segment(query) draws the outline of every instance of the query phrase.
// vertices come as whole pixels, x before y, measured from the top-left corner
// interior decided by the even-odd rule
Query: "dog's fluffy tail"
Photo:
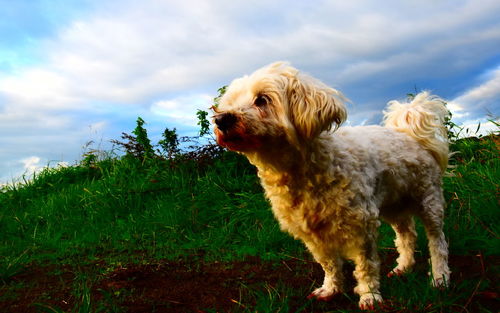
[[[444,123],[446,118],[449,114],[444,101],[438,97],[429,94],[429,92],[425,91],[416,95],[410,103],[401,103],[395,100],[388,103],[387,111],[384,111],[384,124],[385,126],[407,134],[415,139],[426,149],[431,153],[438,163],[443,173],[447,169],[449,150],[447,136],[447,131]]]

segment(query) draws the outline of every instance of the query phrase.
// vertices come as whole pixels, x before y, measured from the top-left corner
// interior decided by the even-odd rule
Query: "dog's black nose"
[[[226,131],[232,128],[235,124],[237,120],[236,116],[234,114],[228,113],[222,113],[224,114],[220,114],[215,117],[215,123],[219,129],[219,130],[224,131]]]

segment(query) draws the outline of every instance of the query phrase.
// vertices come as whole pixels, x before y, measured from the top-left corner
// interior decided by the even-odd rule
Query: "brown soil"
[[[30,266],[14,277],[0,288],[0,312],[29,312],[50,311],[51,308],[70,312],[77,303],[82,303],[82,286],[88,286],[92,311],[161,312],[229,312],[245,309],[244,305],[252,305],[252,296],[248,294],[249,290],[260,290],[264,294],[268,288],[274,288],[280,285],[290,289],[304,291],[303,296],[291,296],[288,300],[294,311],[306,303],[305,297],[312,286],[318,286],[322,278],[322,270],[315,262],[293,259],[274,263],[261,261],[257,258],[249,258],[244,261],[225,263],[221,262],[209,263],[201,261],[180,261],[176,262],[164,261],[154,264],[136,265],[132,264],[108,269],[103,262],[78,268],[67,266]],[[476,312],[474,308],[483,307],[488,308],[492,313],[500,310],[498,294],[498,270],[500,263],[500,257],[464,256],[451,256],[450,263],[453,273],[452,277],[454,284],[458,285],[465,280],[489,282],[489,287],[470,290],[470,296],[459,305],[467,308],[462,312]],[[356,311],[356,305],[345,296],[339,296],[327,305],[328,310],[340,309]],[[393,264],[396,255],[389,255],[383,264]],[[426,261],[420,260],[421,267],[415,270],[426,273]],[[348,290],[352,290],[354,279],[348,279]],[[406,310],[387,308],[386,312],[401,312]],[[390,270],[388,266],[382,266],[383,274]],[[345,272],[353,271],[348,265]],[[86,277],[80,273],[89,273]],[[352,292],[348,296],[354,298]],[[251,307],[247,311],[254,311]]]

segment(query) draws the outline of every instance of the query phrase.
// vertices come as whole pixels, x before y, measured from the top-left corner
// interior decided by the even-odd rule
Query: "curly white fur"
[[[441,100],[425,92],[417,95],[409,105],[391,101],[385,120],[385,126],[345,127],[338,128],[347,115],[342,94],[319,81],[300,72],[286,63],[278,62],[258,70],[252,74],[232,81],[218,107],[214,108],[215,133],[219,144],[245,155],[256,167],[267,197],[271,203],[273,212],[283,230],[302,240],[325,272],[324,284],[310,295],[326,301],[342,290],[342,265],[345,258],[355,262],[354,275],[358,283],[354,291],[360,295],[360,307],[367,308],[382,300],[379,288],[379,260],[376,243],[380,217],[389,223],[396,233],[395,244],[400,255],[392,274],[400,274],[409,271],[415,263],[414,254],[416,234],[413,215],[421,218],[428,236],[434,286],[444,286],[449,280],[447,243],[442,230],[444,206],[441,184],[441,177],[447,162],[448,145],[443,134],[443,123],[446,110]]]

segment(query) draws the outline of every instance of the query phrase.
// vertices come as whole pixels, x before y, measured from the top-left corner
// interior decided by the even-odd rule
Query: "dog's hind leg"
[[[411,270],[415,263],[414,254],[417,235],[415,228],[415,223],[413,217],[408,215],[401,216],[394,219],[388,220],[396,234],[395,245],[399,254],[397,260],[397,266],[386,276],[390,277],[396,275],[400,275]]]
[[[441,189],[439,188],[435,188],[428,193],[422,200],[422,210],[418,213],[423,223],[428,239],[428,243],[431,260],[432,270],[432,285],[436,287],[445,287],[449,284],[450,271],[448,265],[448,246],[443,231],[444,205],[444,201]]]

